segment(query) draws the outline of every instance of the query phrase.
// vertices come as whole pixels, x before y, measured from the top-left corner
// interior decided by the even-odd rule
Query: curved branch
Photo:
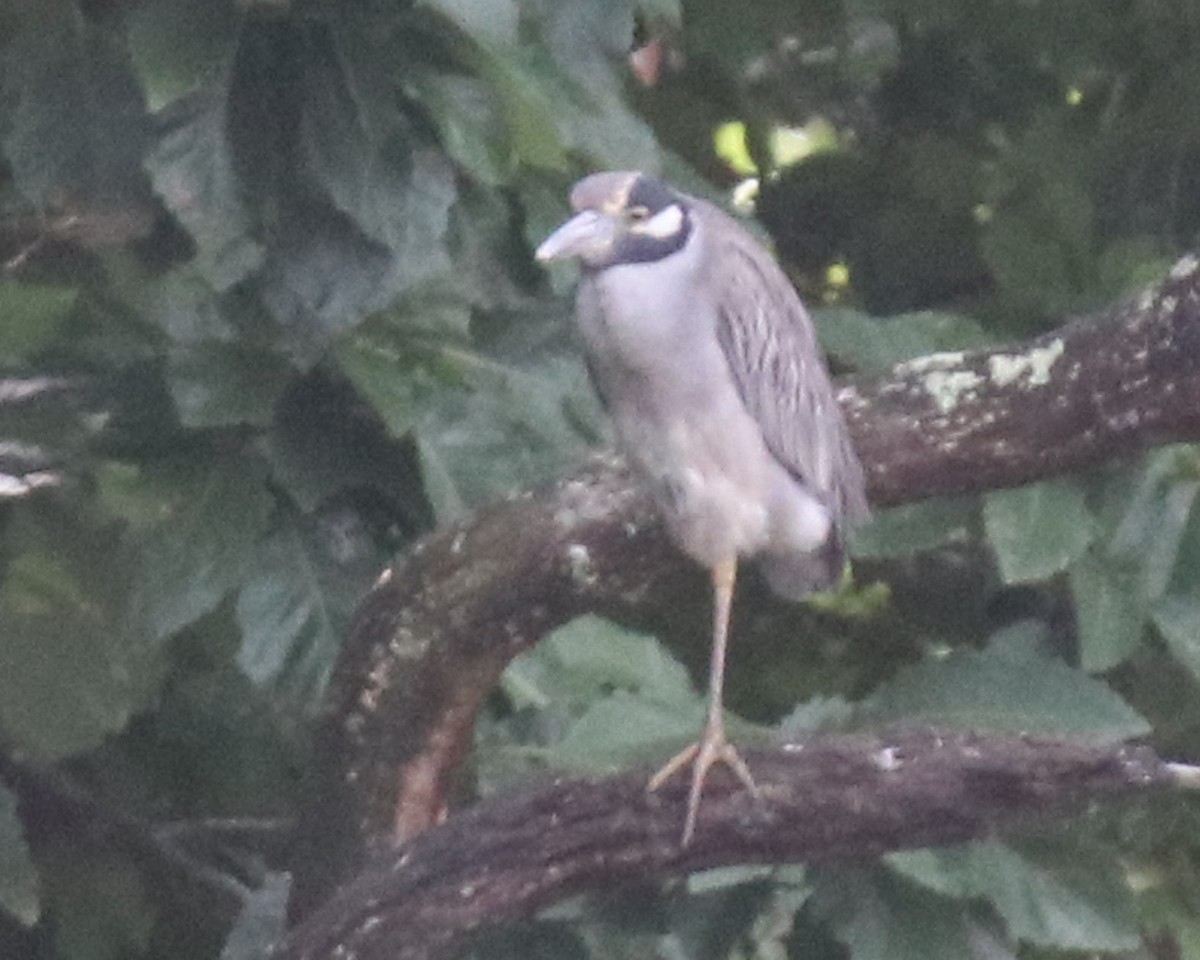
[[[1102,315],[1075,322],[1014,349],[935,354],[897,365],[889,375],[866,381],[849,381],[839,397],[868,475],[872,504],[891,505],[939,495],[1009,487],[1086,467],[1160,443],[1200,438],[1200,264],[1194,256],[1182,259],[1159,287]]]
[[[413,836],[442,817],[457,763],[468,748],[475,713],[508,662],[550,630],[586,611],[622,612],[681,583],[695,584],[694,573],[667,540],[645,495],[632,482],[621,459],[608,454],[546,489],[514,496],[422,541],[377,586],[357,611],[331,686],[330,715],[319,744],[320,783],[297,879],[300,909],[320,898],[323,886],[355,872],[364,860],[363,837],[389,845]],[[888,376],[844,381],[839,396],[868,474],[872,503],[883,506],[954,492],[1009,486],[1083,467],[1160,442],[1200,439],[1200,289],[1195,258],[1188,258],[1156,289],[1100,318],[1077,322],[1016,349],[934,355],[899,365]],[[320,864],[318,878],[302,869],[305,863]]]
[[[361,875],[293,931],[274,960],[326,960],[343,955],[369,960],[430,960],[453,955],[468,934],[484,925],[532,916],[540,908],[574,892],[730,864],[868,859],[893,850],[957,842],[994,834],[996,827],[1071,811],[1084,802],[1176,783],[1175,771],[1145,747],[1092,745],[1045,739],[911,730],[887,734],[820,737],[776,752],[747,754],[764,797],[760,805],[728,778],[713,779],[691,846],[680,848],[678,836],[686,777],[656,794],[647,794],[644,771],[602,781],[559,781],[526,796],[494,798],[426,832]]]

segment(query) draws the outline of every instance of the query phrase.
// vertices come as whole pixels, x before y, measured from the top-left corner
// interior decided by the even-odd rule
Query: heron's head
[[[604,172],[586,177],[575,186],[571,194],[571,205],[577,213],[554,232],[536,249],[535,256],[540,262],[577,257],[586,268],[599,269],[619,265],[657,261],[680,250],[686,242],[691,230],[688,199],[656,178],[637,172]]]

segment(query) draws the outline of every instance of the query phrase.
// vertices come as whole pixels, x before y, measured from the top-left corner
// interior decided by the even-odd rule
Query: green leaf
[[[447,248],[448,215],[456,196],[455,171],[443,152],[433,147],[425,122],[415,123],[396,94],[395,61],[386,55],[396,45],[380,39],[380,31],[358,7],[326,22],[327,29],[314,29],[302,18],[245,21],[229,87],[227,134],[247,202],[253,202],[267,254],[261,273],[260,299],[285,336],[284,346],[295,363],[312,364],[325,355],[332,340],[422,281],[452,275]]]
[[[1200,921],[1193,908],[1189,894],[1194,883],[1190,876],[1179,886],[1185,889],[1176,889],[1176,883],[1157,882],[1138,892],[1137,902],[1139,919],[1144,930],[1156,938],[1168,933],[1179,945],[1181,957],[1192,958],[1200,955]]]
[[[284,358],[273,352],[242,342],[227,343],[209,342],[178,345],[169,352],[167,370],[168,385],[182,424],[196,429],[242,425],[265,426],[272,421],[276,405],[293,375],[293,370]]]
[[[1016,844],[1016,850],[997,844],[977,844],[977,858],[973,864],[973,885],[978,894],[990,899],[1007,924],[1012,935],[1028,943],[1062,950],[1119,952],[1135,950],[1141,942],[1131,893],[1115,855],[1079,843],[1030,841]]]
[[[418,5],[434,10],[466,34],[482,44],[506,46],[514,45],[518,42],[519,10],[514,0],[419,0]]]
[[[105,461],[96,466],[96,478],[100,502],[106,515],[122,520],[135,530],[144,530],[156,526],[165,516],[176,509],[178,493],[175,477],[163,472],[142,470],[138,465],[117,461]]]
[[[745,882],[693,894],[671,905],[666,936],[660,936],[658,949],[651,949],[630,954],[621,949],[598,952],[592,956],[645,956],[670,952],[681,958],[706,959],[759,956],[752,952],[751,944],[770,949],[769,937],[755,936],[759,932],[755,928],[765,912],[773,909],[787,911],[788,903],[772,902],[773,887],[764,878],[757,881],[747,878]],[[638,922],[631,916],[628,921],[631,925]],[[663,949],[663,944],[671,944],[673,948]]]
[[[972,844],[938,849],[927,849],[901,850],[884,855],[882,860],[891,870],[923,887],[941,895],[954,898],[962,898],[972,895],[973,889],[970,884],[969,862],[974,852]]]
[[[689,874],[686,881],[688,893],[693,896],[701,895],[729,889],[734,887],[769,879],[773,876],[774,868],[763,865],[735,865],[724,867],[719,867]]]
[[[4,644],[0,644],[0,727],[9,743],[18,744],[27,755],[45,759],[60,759],[98,746],[111,734],[123,729],[142,700],[127,674],[131,658],[114,648],[112,634],[120,628],[116,621],[87,615],[80,598],[75,598],[69,607],[55,611],[27,611],[20,586],[6,584],[0,598],[0,608],[5,620]]]
[[[384,420],[394,438],[411,433],[423,412],[450,387],[462,387],[470,383],[470,368],[490,369],[494,375],[503,370],[469,347],[471,312],[469,304],[454,292],[430,288],[409,296],[338,342],[335,353],[340,367]]]
[[[523,749],[524,756],[540,759],[556,767],[593,774],[606,774],[668,756],[696,738],[703,721],[705,703],[692,684],[685,669],[654,638],[631,632],[598,618],[586,615],[559,629],[510,666],[504,677],[505,690],[516,707],[540,711],[542,728],[550,747]],[[762,731],[731,715],[726,721],[733,736],[743,740],[757,737]]]
[[[1096,672],[1109,669],[1125,660],[1139,645],[1148,613],[1148,608],[1138,570],[1097,550],[1089,550],[1077,559],[1069,571],[1071,588],[1075,601],[1081,667],[1087,671]]]
[[[122,960],[127,957],[145,955],[154,929],[154,912],[144,872],[124,858],[77,843],[60,843],[44,861],[43,875],[47,889],[47,902],[54,904],[54,922],[52,931],[53,955],[68,960]]]
[[[667,652],[655,638],[625,629],[607,620],[586,614],[552,632],[532,650],[513,661],[504,674],[505,691],[518,707],[524,705],[543,706],[554,701],[584,703],[615,689],[638,693],[650,700],[668,704],[694,704],[696,696],[686,669]],[[586,557],[580,556],[580,564],[586,564]]]
[[[434,462],[442,475],[451,479],[458,498],[470,506],[549,479],[585,451],[597,434],[592,430],[596,403],[580,361],[545,350],[512,361],[462,349],[444,354],[472,386],[471,390],[442,390],[428,399],[417,433],[424,460]]]
[[[404,437],[395,438],[342,377],[314,374],[297,381],[284,395],[266,439],[265,449],[274,482],[286,491],[307,514],[365,494],[386,508],[405,533],[428,526],[431,522],[414,451]],[[392,366],[390,380],[403,392],[418,378]],[[387,389],[389,371],[385,362],[376,369],[381,387]]]
[[[294,795],[295,777],[305,759],[297,734],[306,718],[293,703],[261,695],[231,661],[236,649],[237,629],[228,603],[190,628],[181,649],[200,652],[206,662],[204,668],[175,669],[152,716],[147,718],[159,747],[151,761],[166,776],[169,795],[199,809],[241,811],[272,814]],[[214,869],[242,871],[230,863]],[[310,702],[303,706],[310,712],[316,705]],[[248,874],[253,865],[243,867]]]
[[[189,115],[164,134],[145,159],[145,167],[156,193],[189,233],[196,245],[195,266],[216,292],[226,290],[263,266],[265,248],[252,235],[252,222],[243,201],[243,187],[239,182],[227,130],[226,105],[213,97],[197,101]],[[139,9],[157,8],[158,4],[144,4]]]
[[[555,118],[557,113],[552,102],[549,86],[533,75],[530,67],[520,60],[516,51],[488,52],[481,57],[480,68],[483,75],[499,95],[512,149],[516,157],[530,166],[552,171],[563,171],[568,168],[566,149]]]
[[[1122,662],[1139,646],[1151,610],[1166,592],[1188,597],[1195,581],[1194,570],[1195,543],[1200,535],[1200,512],[1192,510],[1200,487],[1188,466],[1189,448],[1176,446],[1151,452],[1140,470],[1115,473],[1099,489],[1099,518],[1114,531],[1104,544],[1088,550],[1071,566],[1070,581],[1075,600],[1082,663],[1089,670],[1106,670]],[[1164,606],[1169,618],[1172,604]]]
[[[1095,522],[1086,504],[1083,491],[1070,480],[1042,482],[1014,489],[989,493],[984,499],[983,516],[986,534],[996,556],[1002,578],[1008,584],[1043,580],[1063,570],[1085,550],[1095,536]]]
[[[860,558],[885,557],[899,557],[953,543],[968,543],[976,523],[978,500],[975,496],[942,498],[894,507],[874,512],[869,523],[851,533],[851,553]]]
[[[667,703],[620,691],[591,704],[570,726],[564,736],[541,754],[553,767],[593,775],[611,775],[632,766],[668,757],[698,736],[704,717],[704,706],[697,697],[690,705]]]
[[[37,873],[31,858],[17,808],[17,797],[9,790],[0,785],[0,908],[22,926],[30,927],[37,923],[41,912]]]
[[[1174,545],[1175,549],[1161,552],[1169,553],[1172,561],[1169,577],[1162,592],[1152,607],[1152,619],[1175,658],[1189,670],[1194,677],[1200,677],[1200,512],[1193,503],[1184,526]],[[1194,457],[1194,448],[1185,448],[1177,464],[1184,475],[1189,464],[1188,454]],[[1158,565],[1163,562],[1157,550],[1153,555]],[[1191,482],[1186,480],[1178,486],[1191,487]]]
[[[682,21],[682,5],[681,0],[636,0],[633,6],[635,10],[653,22],[670,25],[679,25]]]
[[[314,703],[331,670],[339,645],[340,631],[335,624],[334,601],[318,570],[318,560],[294,527],[280,527],[260,545],[259,554],[239,594],[235,614],[243,637],[236,661],[248,678],[258,686],[272,688],[300,705]]]
[[[1063,112],[1046,109],[1039,112],[1024,132],[1020,161],[1041,167],[1037,194],[1042,232],[1059,238],[1072,261],[1077,263],[1093,256],[1095,208],[1082,173],[1087,170],[1086,164],[1093,159],[1087,153],[1087,146],[1078,135],[1078,131]]]
[[[119,38],[82,15],[72,0],[46,0],[22,4],[13,17],[17,25],[4,50],[5,72],[0,90],[7,99],[3,146],[18,190],[44,210],[67,202],[105,201],[116,206],[140,199],[139,166],[148,131],[140,90],[129,70]]]
[[[410,78],[409,89],[413,96],[426,107],[433,122],[437,125],[440,142],[450,157],[470,175],[484,184],[497,186],[507,182],[515,166],[507,132],[501,117],[502,104],[494,87],[474,77],[429,72]]]
[[[1179,595],[1173,594],[1161,598],[1154,608],[1152,616],[1154,623],[1166,642],[1173,656],[1190,671],[1193,677],[1200,679],[1200,595]]]
[[[1064,950],[1117,952],[1135,949],[1139,939],[1131,894],[1115,855],[1094,847],[1066,841],[1062,842],[1023,842],[1016,847],[996,842],[980,842],[942,850],[905,851],[884,857],[890,868],[936,892],[960,898],[982,898],[990,902],[1004,920],[1010,936],[1035,946]]]
[[[1175,259],[1175,251],[1165,246],[1161,237],[1143,234],[1117,237],[1108,242],[1098,258],[1096,268],[1098,280],[1107,296],[1117,299],[1129,296],[1153,284],[1159,283],[1168,271]]]
[[[162,333],[170,345],[215,342],[231,342],[238,338],[238,331],[230,314],[222,308],[222,300],[198,273],[186,267],[168,273],[153,284],[146,284],[141,277],[123,280],[123,284],[132,288],[129,294],[130,306],[154,328]],[[155,353],[161,350],[162,336],[154,340]]]
[[[1123,514],[1108,546],[1108,556],[1126,568],[1139,570],[1142,596],[1149,600],[1160,597],[1173,577],[1180,555],[1185,536],[1196,536],[1196,529],[1200,529],[1200,516],[1193,525],[1191,518],[1200,483],[1192,477],[1186,463],[1191,448],[1171,445],[1152,452],[1148,457],[1139,482],[1125,503]]]
[[[589,158],[591,167],[658,171],[663,155],[648,125],[630,109],[623,82],[622,66],[634,42],[635,16],[640,5],[627,1],[597,4],[587,0],[563,0],[539,5],[544,46],[523,48],[520,59],[506,58],[501,66],[501,89],[510,91],[506,96],[515,150],[532,165],[552,170],[565,170],[567,152]]]
[[[417,448],[424,489],[434,513],[437,523],[443,525],[456,521],[467,512],[467,507],[449,466],[443,462],[440,452],[435,444],[418,435],[416,439]]]
[[[393,436],[402,437],[412,430],[417,413],[417,395],[421,388],[421,381],[429,376],[422,367],[390,346],[381,345],[363,336],[351,336],[340,339],[335,353],[339,367],[382,418]]]
[[[1068,308],[1072,301],[1073,289],[1068,252],[1052,237],[1048,237],[1037,213],[1015,209],[996,217],[982,234],[980,241],[982,254],[998,285],[1009,300],[1049,313]]]
[[[1016,179],[1022,185],[998,202],[981,238],[981,251],[998,285],[1014,304],[1028,303],[1033,308],[1055,313],[1069,309],[1083,285],[1086,268],[1094,259],[1095,204],[1086,186],[1086,178],[1093,170],[1095,152],[1079,135],[1079,128],[1066,112],[1043,106],[1020,131],[1018,142],[1005,144],[997,167]]]
[[[591,773],[608,773],[672,753],[696,735],[702,722],[704,706],[686,671],[653,637],[631,632],[594,616],[583,616],[554,632],[533,650],[514,661],[505,673],[504,688],[516,706],[546,710],[560,733],[551,746],[535,753],[556,767]]]
[[[52,342],[76,301],[79,292],[75,288],[16,282],[6,275],[0,279],[0,315],[4,318],[0,328],[0,360],[11,361],[25,359]]]
[[[110,535],[70,514],[44,509],[35,517],[19,512],[5,533],[12,555],[0,591],[0,620],[5,626],[0,649],[0,732],[9,747],[33,759],[57,760],[97,746],[107,737],[123,728],[152,694],[157,662],[153,656],[121,627],[128,566]]]
[[[216,79],[229,60],[237,37],[238,9],[233,0],[158,0],[152,3],[138,4],[123,12],[132,60],[151,110],[157,112],[186,94],[195,92]]]
[[[959,960],[972,955],[969,934],[970,928],[962,908],[917,886],[898,879],[881,870],[847,868],[812,870],[813,892],[809,900],[810,907],[829,924],[835,937],[847,947],[852,960]]]
[[[367,42],[348,31],[338,32],[335,45],[314,44],[304,67],[303,110],[298,142],[307,172],[328,197],[367,237],[385,246],[393,257],[385,286],[391,297],[428,277],[449,272],[444,240],[448,225],[448,211],[455,198],[453,171],[440,152],[430,149],[414,136],[404,115],[397,112],[386,95],[389,77],[373,75],[372,63],[362,46]]]
[[[861,373],[886,373],[899,362],[934,353],[966,351],[987,346],[991,341],[977,320],[960,314],[925,311],[882,317],[873,317],[861,311],[844,307],[826,307],[813,312],[822,347],[829,353]]]
[[[258,543],[266,525],[272,502],[264,483],[262,463],[250,458],[228,457],[205,462],[183,462],[170,471],[174,495],[163,520],[137,534],[138,569],[135,575],[131,608],[133,620],[151,640],[163,640],[215,608],[228,593],[244,581],[258,555]]]
[[[852,716],[854,708],[843,696],[837,695],[829,697],[817,696],[796,705],[791,712],[780,721],[777,728],[777,740],[784,743],[801,740],[817,731],[843,729]]]
[[[1048,622],[1035,616],[1027,616],[992,632],[988,638],[987,649],[989,655],[1012,658],[1016,663],[1026,663],[1032,660],[1058,658],[1061,641],[1057,641]]]
[[[1049,735],[1084,735],[1095,741],[1117,741],[1149,733],[1148,723],[1106,686],[1057,660],[1034,657],[1022,662],[1013,658],[1011,651],[999,653],[963,650],[938,659],[929,659],[903,670],[868,697],[861,706],[857,722],[875,726],[902,723],[972,729],[1039,733]]]

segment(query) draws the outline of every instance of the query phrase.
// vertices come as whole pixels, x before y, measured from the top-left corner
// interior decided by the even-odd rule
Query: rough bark
[[[713,777],[691,846],[682,849],[678,841],[686,777],[651,795],[645,791],[645,771],[601,781],[559,781],[527,795],[492,799],[434,828],[372,866],[293,931],[275,960],[330,960],[336,956],[368,960],[432,960],[453,955],[471,933],[487,925],[530,916],[542,907],[572,893],[728,864],[864,860],[892,850],[950,843],[991,834],[999,827],[1068,812],[1083,803],[1174,783],[1174,772],[1145,747],[1109,747],[1035,738],[911,730],[872,735],[827,736],[748,757],[764,796],[758,804],[730,778]]]
[[[620,612],[695,576],[666,539],[646,498],[616,455],[606,455],[546,489],[513,497],[423,541],[392,569],[360,606],[336,672],[320,747],[322,777],[304,856],[330,883],[362,865],[364,837],[391,845],[413,836],[442,816],[454,769],[469,743],[474,713],[508,662],[550,630],[585,611]],[[1102,316],[1078,321],[1015,349],[934,355],[899,365],[887,377],[846,379],[838,394],[869,477],[870,498],[877,508],[950,493],[1006,487],[1081,468],[1167,441],[1200,439],[1200,286],[1195,258],[1186,258],[1157,289]],[[321,885],[301,883],[301,909],[321,896]]]
[[[1084,318],[1013,349],[930,355],[898,365],[888,376],[865,381],[848,380],[839,397],[869,477],[871,500],[876,505],[890,505],[938,495],[1007,487],[1075,470],[1167,441],[1196,439],[1200,434],[1200,292],[1195,257],[1182,259],[1162,285],[1102,316]]]

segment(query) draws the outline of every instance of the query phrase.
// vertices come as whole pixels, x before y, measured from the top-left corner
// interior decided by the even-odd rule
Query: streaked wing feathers
[[[740,224],[709,203],[694,201],[693,210],[706,227],[713,267],[705,277],[718,304],[718,336],[744,403],[761,428],[768,448],[782,464],[828,503],[842,523],[867,515],[863,471],[851,445],[816,338],[812,322],[787,277],[771,257]]]

